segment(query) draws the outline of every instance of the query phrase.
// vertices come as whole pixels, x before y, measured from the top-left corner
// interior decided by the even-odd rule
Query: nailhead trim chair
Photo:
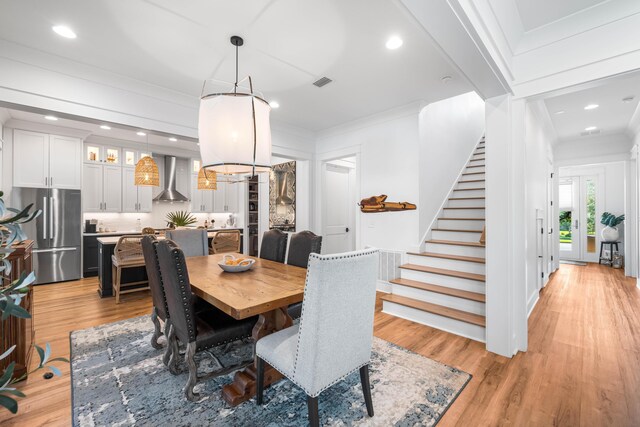
[[[254,326],[257,321],[257,316],[242,320],[237,320],[218,310],[213,310],[201,313],[196,312],[183,250],[174,241],[167,240],[157,243],[157,254],[171,322],[168,340],[172,348],[169,363],[170,369],[176,365],[179,356],[178,347],[178,341],[186,345],[185,357],[189,372],[189,376],[185,389],[185,393],[188,400],[195,401],[199,400],[199,395],[195,393],[193,389],[198,381],[215,376],[223,375],[251,364],[252,360],[243,361],[236,365],[227,367],[201,378],[197,377],[197,366],[194,358],[195,353],[250,337]]]
[[[211,242],[210,254],[228,253],[231,252],[236,253],[240,252],[240,230],[222,230],[217,232]]]
[[[256,343],[257,371],[257,405],[263,403],[264,366],[266,362],[304,390],[307,395],[309,418],[311,426],[319,426],[318,405],[318,396],[326,389],[353,372],[359,369],[368,416],[374,416],[369,380],[368,366],[371,356],[378,262],[378,250],[368,250],[330,255],[310,254],[300,323],[262,338]]]
[[[287,245],[287,234],[280,230],[274,229],[265,232],[263,235],[260,252],[260,258],[272,261],[284,263]]]
[[[290,239],[288,255],[287,260],[287,264],[307,268],[310,254],[313,253],[321,254],[322,240],[322,236],[319,236],[310,231],[306,230],[292,235]],[[290,316],[294,319],[298,319],[301,315],[302,303],[297,303],[289,306],[288,311]]]
[[[122,270],[127,268],[140,267],[144,266],[145,262],[143,257],[141,243],[142,235],[134,235],[132,236],[124,236],[120,237],[115,247],[112,257],[112,274],[113,286],[115,293],[116,304],[119,304],[121,294],[149,290],[148,281],[144,280],[140,281],[126,283],[122,284]],[[144,284],[148,286],[139,286]]]
[[[208,242],[208,238],[207,231],[203,229],[181,229],[179,230],[168,230],[164,233],[166,238],[177,243],[187,257],[209,255]]]

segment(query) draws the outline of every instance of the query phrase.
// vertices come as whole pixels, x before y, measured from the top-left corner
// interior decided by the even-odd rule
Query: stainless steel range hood
[[[190,200],[176,190],[176,157],[165,155],[164,182],[164,189],[158,196],[153,199],[153,201],[175,202],[187,202]]]

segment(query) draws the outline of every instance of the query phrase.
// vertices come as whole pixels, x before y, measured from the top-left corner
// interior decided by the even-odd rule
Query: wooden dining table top
[[[226,254],[215,254],[210,256],[188,257],[186,259],[192,292],[232,317],[236,319],[242,319],[261,314],[302,301],[306,277],[306,269],[299,267],[239,254],[232,254],[237,257],[250,258],[256,261],[251,270],[245,272],[235,273],[224,272],[218,264]]]

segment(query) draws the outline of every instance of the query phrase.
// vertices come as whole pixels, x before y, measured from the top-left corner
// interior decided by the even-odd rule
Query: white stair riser
[[[485,342],[485,329],[482,327],[453,319],[448,318],[391,302],[383,301],[383,312],[392,315],[412,321],[439,329],[459,335],[479,341]]]
[[[449,199],[447,203],[447,207],[485,207],[485,199],[469,199],[461,200]]]
[[[441,216],[445,217],[456,218],[485,218],[485,209],[443,209],[443,212]]]
[[[485,225],[485,221],[463,220],[447,220],[439,219],[437,222],[437,228],[452,229],[475,230],[481,231],[484,225]]]
[[[460,298],[453,296],[438,293],[401,285],[393,284],[392,287],[392,294],[406,297],[447,307],[456,309],[470,313],[481,315],[485,316],[485,304],[481,302]]]
[[[461,178],[462,181],[469,180],[485,179],[485,173],[477,173],[477,174],[473,172],[465,172],[465,174],[471,174],[469,175],[462,175]]]
[[[432,230],[432,239],[439,240],[445,240],[461,242],[479,242],[481,235],[480,233],[468,232],[448,231]]]
[[[485,168],[484,164],[475,163],[475,162],[468,165],[469,166],[482,166],[480,167],[468,167],[465,169],[465,173],[484,172],[486,172],[486,168]]]
[[[485,197],[485,189],[474,190],[472,189],[466,189],[462,188],[462,189],[457,188],[456,191],[451,192],[451,197]]]
[[[436,285],[444,286],[462,290],[480,293],[485,293],[485,283],[478,281],[430,273],[406,269],[401,269],[401,278],[419,281]]]
[[[485,264],[481,263],[458,260],[434,257],[414,255],[409,255],[409,263],[419,265],[457,271],[480,274],[485,274],[486,269]]]
[[[468,188],[472,188],[485,187],[485,183],[484,181],[474,182],[464,182],[466,181],[462,180],[457,183],[457,187],[455,188],[461,189]],[[467,181],[469,181],[469,179],[466,180]]]
[[[466,256],[481,257],[485,257],[485,247],[473,247],[453,245],[441,244],[429,243],[425,243],[425,252],[431,252],[443,254],[459,255]]]

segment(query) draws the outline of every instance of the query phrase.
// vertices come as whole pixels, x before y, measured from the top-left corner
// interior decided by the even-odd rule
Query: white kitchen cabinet
[[[133,168],[124,167],[122,170],[122,212],[150,212],[152,208],[152,188],[149,186],[137,186],[134,184],[135,180],[135,169]]]
[[[84,147],[84,163],[105,163],[111,165],[122,165],[121,153],[121,149],[118,147],[97,145],[90,143],[86,143]]]
[[[214,207],[214,195],[215,191],[209,190],[199,190],[197,187],[197,174],[192,174],[191,199],[191,211],[195,213],[210,213],[215,212]]]
[[[122,208],[122,174],[120,166],[115,166],[85,163],[83,166],[83,189],[82,187],[83,209],[84,212],[121,212]]]
[[[14,130],[14,154],[13,186],[18,187],[42,188],[81,189],[81,172],[82,143],[81,139],[21,130]]]
[[[238,189],[239,183],[232,183],[217,181],[217,190],[214,191],[214,212],[219,213],[227,212],[234,213],[238,212]]]

